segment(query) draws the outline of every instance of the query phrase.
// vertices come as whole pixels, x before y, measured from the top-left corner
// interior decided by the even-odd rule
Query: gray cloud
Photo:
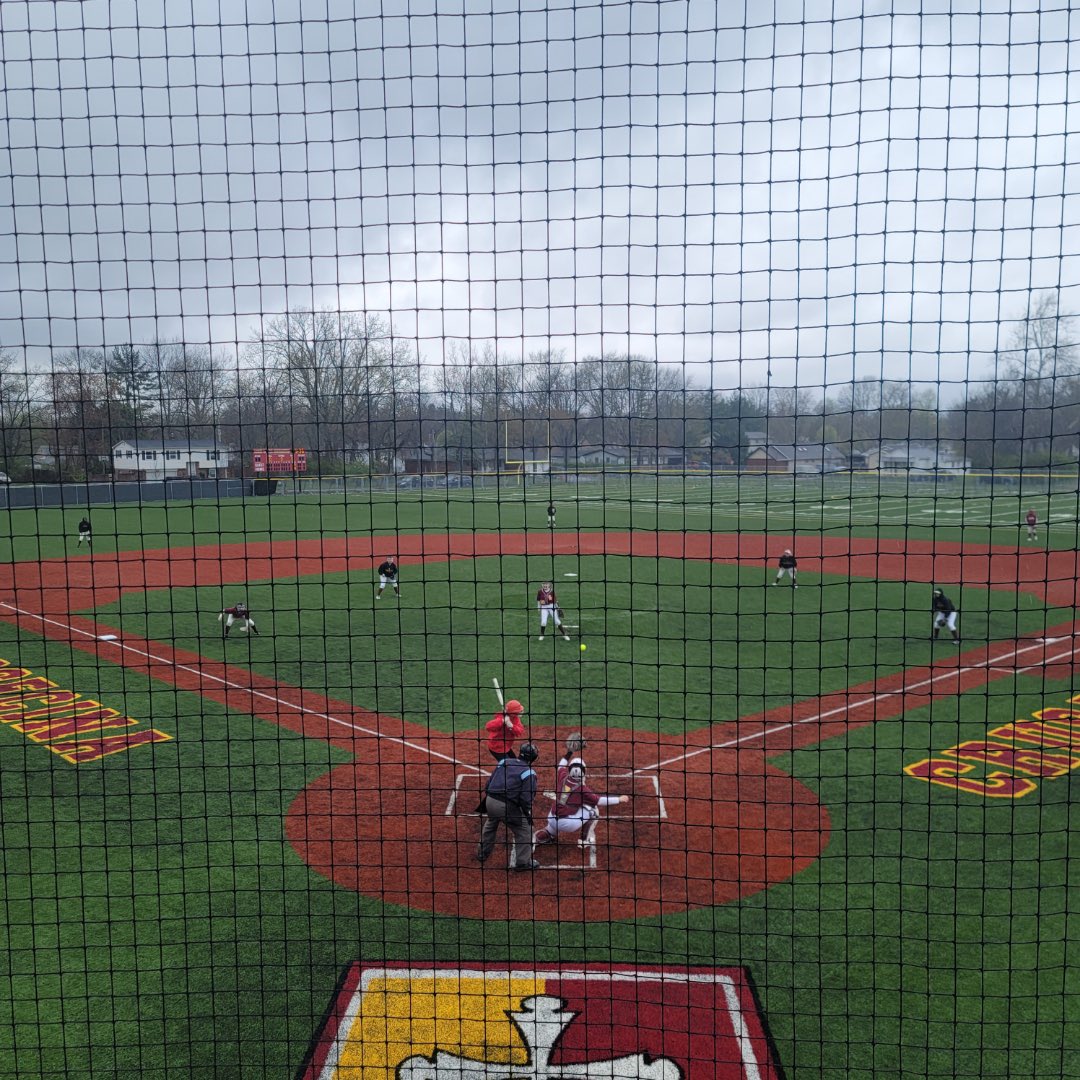
[[[960,380],[992,352],[1033,291],[1060,287],[1065,311],[1079,310],[1080,135],[1073,131],[1078,82],[1068,63],[1076,34],[1067,3],[868,4],[838,0],[827,22],[801,1],[776,0],[766,21],[756,8],[696,2],[575,3],[384,0],[378,11],[353,0],[6,1],[2,5],[4,113],[0,201],[0,341],[46,363],[50,349],[180,336],[232,351],[251,338],[260,317],[305,304],[389,312],[396,330],[437,361],[457,339],[492,339],[509,354],[552,345],[573,356],[627,349],[690,365],[720,386],[773,379],[807,385],[879,372]]]

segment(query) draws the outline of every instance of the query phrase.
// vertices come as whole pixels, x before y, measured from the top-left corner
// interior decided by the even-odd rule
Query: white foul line
[[[848,703],[817,714],[723,742],[714,744],[634,770],[627,775],[632,776],[660,769],[716,750],[729,748],[809,723],[820,721],[839,713],[854,710],[892,696],[904,695],[947,678],[958,677],[963,673],[980,669],[1000,667],[1000,661],[1044,646],[1041,639],[1033,644],[1021,649],[1015,648],[1009,653],[962,667],[948,669],[939,674],[900,688],[871,695],[853,703]],[[1070,651],[1049,658],[1044,656],[1043,663],[1017,670],[1018,673],[1074,656],[1077,650],[1075,645]]]
[[[660,784],[660,778],[658,773],[652,777],[653,784],[655,788],[659,811],[657,816],[661,819],[667,819],[666,803],[661,793]]]
[[[447,808],[444,812],[445,816],[453,816],[456,803],[460,790],[461,783],[467,774],[458,773],[455,778],[454,788],[450,796]]]
[[[116,647],[193,674],[200,678],[220,683],[223,687],[237,690],[291,709],[303,715],[315,717],[347,728],[413,749],[477,773],[484,772],[478,766],[474,766],[415,742],[383,733],[318,711],[307,709],[272,694],[239,684],[203,671],[139,649],[118,640],[108,641],[93,633],[55,619],[50,619],[0,600],[0,605],[23,615]]]

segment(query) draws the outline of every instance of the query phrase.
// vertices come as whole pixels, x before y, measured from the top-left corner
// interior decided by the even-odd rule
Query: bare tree
[[[62,479],[81,479],[104,471],[103,459],[111,459],[112,446],[120,438],[129,436],[130,424],[121,407],[110,399],[111,382],[106,369],[106,357],[101,350],[75,349],[55,356],[50,374],[52,411],[47,442],[57,464],[57,474]]]
[[[341,457],[346,447],[367,441],[367,426],[395,389],[394,351],[388,327],[380,317],[356,313],[302,310],[275,317],[265,324],[249,355],[257,369],[276,372],[281,379],[273,388],[288,398],[293,426],[302,432],[306,448],[321,456]]]
[[[30,473],[33,450],[32,440],[35,415],[35,377],[25,370],[20,370],[15,354],[5,350],[0,352],[0,471],[19,477]]]
[[[167,437],[209,438],[213,436],[215,425],[222,413],[231,388],[229,375],[215,362],[210,350],[202,346],[190,346],[175,341],[154,343],[145,350],[148,364],[155,375],[157,394],[156,406],[162,429]]]
[[[1076,447],[1077,437],[1077,373],[1080,368],[1080,357],[1075,341],[1075,319],[1061,314],[1059,293],[1047,292],[1032,298],[1025,316],[1017,324],[1011,336],[1010,349],[999,357],[998,373],[1012,386],[1022,411],[1021,463],[1042,464],[1050,462],[1055,456],[1055,446],[1061,454]]]

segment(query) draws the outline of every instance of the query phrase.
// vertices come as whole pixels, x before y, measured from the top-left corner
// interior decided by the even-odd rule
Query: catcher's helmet
[[[527,763],[531,763],[537,760],[539,756],[539,752],[535,745],[527,743],[521,746],[518,753],[518,757]]]
[[[584,780],[586,769],[585,763],[580,759],[573,759],[568,766],[568,775],[571,780],[579,783]]]
[[[525,712],[524,707],[521,702],[515,699],[512,699],[506,703],[504,711],[508,714],[522,714]]]

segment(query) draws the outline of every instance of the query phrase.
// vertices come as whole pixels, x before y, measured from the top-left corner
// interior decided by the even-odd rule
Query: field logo
[[[425,969],[392,969],[354,964],[349,969],[301,1076],[306,1080],[578,1080],[589,1077],[641,1080],[777,1080],[782,1077],[749,978],[743,969],[596,967],[591,966],[543,970],[451,966]]]
[[[1061,778],[1080,767],[1080,694],[1067,699],[1071,708],[1048,708],[1036,711],[1031,716],[990,730],[986,740],[967,740],[941,751],[942,757],[927,758],[904,767],[904,773],[925,782],[989,798],[1020,798],[1037,791],[1041,781]]]

